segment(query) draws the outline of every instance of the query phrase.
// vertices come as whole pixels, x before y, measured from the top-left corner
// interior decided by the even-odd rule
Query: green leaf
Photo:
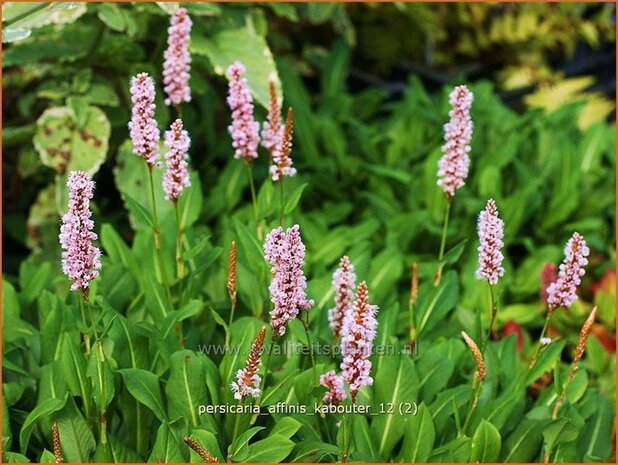
[[[376,441],[379,456],[383,458],[389,457],[393,449],[399,440],[404,434],[404,428],[407,418],[407,414],[400,414],[399,405],[415,402],[418,391],[418,385],[416,372],[414,364],[408,356],[390,356],[383,356],[383,362],[375,376],[374,391],[374,406],[378,408],[374,411],[379,411],[379,405],[383,404],[385,409],[392,405],[393,413],[374,416],[370,429]]]
[[[431,288],[427,297],[423,302],[422,306],[419,302],[418,306],[421,310],[417,319],[417,336],[424,330],[429,330],[441,321],[451,308],[452,309],[457,301],[459,294],[459,287],[457,275],[454,271],[448,271],[442,278],[439,285],[435,287],[428,283]]]
[[[578,442],[578,449],[584,461],[589,462],[595,461],[604,462],[608,461],[612,452],[612,427],[614,416],[614,405],[608,398],[600,397],[598,410],[587,423],[582,432]]]
[[[67,399],[67,394],[62,399],[56,398],[48,398],[39,403],[26,417],[21,428],[19,436],[21,453],[25,454],[28,447],[29,440],[33,429],[39,419],[43,418],[47,418],[54,413],[62,409],[66,403]]]
[[[302,194],[306,187],[307,187],[308,183],[303,183],[302,185],[296,188],[292,194],[288,196],[288,198],[285,203],[284,208],[284,214],[289,214],[293,212],[297,206],[301,198]]]
[[[543,441],[543,429],[547,421],[545,420],[524,418],[510,435],[506,438],[502,452],[502,461],[508,463],[524,463],[532,461],[537,457],[540,448]]]
[[[236,61],[241,61],[247,70],[246,76],[250,90],[260,104],[268,109],[269,95],[269,79],[274,79],[277,89],[280,89],[279,79],[272,54],[264,38],[248,27],[230,29],[224,29],[206,38],[198,36],[192,38],[190,45],[190,51],[195,54],[206,55],[213,65],[215,72],[220,75],[224,75],[231,64]]]
[[[248,446],[249,456],[242,461],[253,463],[273,463],[281,462],[290,454],[296,444],[284,435],[278,434],[273,434],[266,438],[256,442]]]
[[[236,461],[244,461],[247,456],[248,452],[248,444],[249,440],[259,432],[266,428],[259,426],[261,427],[253,427],[244,432],[236,437],[229,447],[228,451],[228,455],[232,457]]]
[[[322,462],[324,458],[328,456],[332,458],[337,457],[339,450],[335,445],[313,440],[304,440],[296,445],[295,452],[291,460],[294,463],[315,463]]]
[[[168,407],[168,411],[171,418],[176,418],[182,415],[189,420],[189,424],[193,427],[197,427],[200,422],[198,411],[199,405],[206,405],[206,385],[204,365],[192,351],[185,350],[174,353],[170,358],[170,373],[165,390],[167,397]]]
[[[96,342],[93,347],[89,357],[86,375],[91,379],[93,398],[95,403],[100,411],[104,411],[111,402],[114,396],[115,385],[113,378],[113,372],[110,365],[110,360],[102,353],[103,349],[100,342]]]
[[[363,457],[367,457],[367,460],[377,461],[380,457],[373,437],[370,433],[370,430],[367,418],[361,415],[354,415],[352,419],[352,429],[353,443],[354,443],[358,454],[359,454]]]
[[[302,423],[295,419],[291,417],[283,417],[275,423],[275,426],[271,429],[270,435],[278,434],[287,438],[291,438],[302,426]]]
[[[123,15],[121,9],[115,4],[107,3],[103,3],[98,6],[98,11],[97,15],[102,22],[108,27],[113,30],[121,32],[126,29],[126,23]]]
[[[60,361],[65,379],[69,390],[73,396],[81,396],[83,402],[89,402],[91,397],[91,387],[86,375],[88,362],[86,358],[75,338],[70,337],[69,333],[64,335],[62,346],[62,354]]]
[[[435,430],[430,411],[423,402],[418,407],[416,414],[409,418],[406,426],[401,450],[402,454],[401,458],[405,462],[417,463],[427,462],[432,452],[435,439]]]
[[[453,247],[444,255],[443,262],[447,264],[452,264],[457,262],[462,254],[465,248],[465,246],[468,240],[464,239]]]
[[[127,193],[123,193],[123,198],[132,214],[134,215],[136,221],[140,226],[145,227],[153,227],[152,216],[149,210],[148,210]]]
[[[158,382],[158,377],[154,374],[142,369],[135,369],[131,368],[118,370],[122,376],[125,385],[133,397],[153,411],[153,412],[160,421],[165,421],[167,417],[164,406]]]
[[[86,463],[90,461],[91,454],[95,449],[95,439],[85,419],[76,406],[74,400],[71,398],[63,409],[57,416],[57,420],[61,441],[63,458],[70,463]]]
[[[37,130],[32,142],[39,153],[42,163],[61,174],[76,170],[81,170],[93,174],[97,172],[100,166],[105,160],[111,128],[105,113],[97,107],[90,106],[78,109],[79,117],[83,122],[81,128],[77,123],[73,109],[69,107],[55,107],[47,109],[37,120]]]
[[[501,437],[499,431],[490,423],[483,420],[477,428],[472,438],[471,449],[471,453],[470,462],[476,462],[487,463],[496,462],[500,453],[501,445]]]
[[[530,385],[546,372],[550,370],[562,352],[565,345],[565,341],[556,341],[545,347],[542,351],[536,363],[529,373],[526,379],[526,385]]]
[[[173,422],[163,421],[158,430],[155,442],[150,456],[148,460],[149,463],[185,463],[186,459],[183,453],[181,446],[182,439],[186,433],[186,421],[182,418]],[[188,456],[188,451],[186,455]]]

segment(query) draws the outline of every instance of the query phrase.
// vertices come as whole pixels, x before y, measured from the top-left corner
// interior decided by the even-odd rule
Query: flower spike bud
[[[319,379],[319,384],[329,389],[323,396],[323,402],[326,404],[338,405],[345,400],[346,396],[343,377],[341,375],[337,375],[334,370],[333,370],[321,375]]]
[[[232,122],[228,129],[233,141],[232,144],[235,149],[234,157],[237,159],[243,159],[248,163],[258,157],[257,149],[259,141],[259,124],[254,119],[253,111],[254,113],[253,99],[248,87],[248,85],[245,75],[246,69],[242,63],[237,61],[228,67],[227,74],[230,80],[227,101],[229,106],[232,111]]]
[[[590,252],[584,239],[579,233],[575,232],[566,244],[564,251],[565,257],[563,263],[560,265],[557,279],[547,287],[547,302],[550,308],[554,309],[561,306],[568,308],[577,300],[576,290],[581,282],[581,278],[585,273],[584,267],[588,264],[587,258]]]
[[[269,79],[269,107],[267,121],[263,122],[263,127],[261,133],[261,142],[262,146],[269,150],[272,158],[273,151],[279,146],[283,135],[284,126],[281,122],[281,109],[277,99],[275,84],[273,79]]]
[[[288,107],[288,111],[282,137],[280,143],[273,152],[273,165],[271,165],[270,170],[273,181],[281,180],[283,176],[296,176],[296,169],[292,167],[292,160],[290,156],[292,147],[293,129],[293,109]]]
[[[483,356],[480,350],[477,345],[474,341],[466,332],[462,331],[461,334],[465,342],[468,346],[472,354],[476,364],[477,368],[475,375],[478,381],[483,381],[486,376],[486,368]]]
[[[332,284],[335,291],[335,307],[331,308],[328,313],[329,325],[333,332],[334,339],[338,339],[341,335],[342,324],[347,313],[351,312],[353,308],[354,294],[354,290],[356,286],[356,277],[353,265],[347,256],[341,258],[338,269],[334,272],[333,277]]]
[[[459,85],[451,92],[449,101],[453,109],[449,112],[450,120],[444,127],[445,135],[444,134],[445,143],[442,147],[443,155],[439,162],[438,177],[438,184],[449,198],[453,197],[456,190],[462,187],[468,174],[470,159],[469,160],[470,142],[472,137],[473,125],[470,115],[470,110],[474,96],[465,85]]]
[[[62,454],[62,450],[60,438],[60,434],[58,424],[55,420],[52,427],[52,434],[53,450],[55,461],[55,463],[63,463],[64,459]]]
[[[193,450],[207,463],[218,463],[218,459],[210,453],[200,444],[195,440],[190,437],[186,436],[182,439],[184,443]]]
[[[154,118],[155,108],[155,89],[153,79],[146,73],[140,73],[132,78],[130,90],[132,103],[132,113],[131,120],[128,125],[133,146],[133,153],[142,158],[147,162],[150,168],[156,165],[159,158],[158,145],[160,134],[157,124]]]
[[[273,338],[285,335],[287,322],[297,317],[299,310],[310,310],[314,303],[312,299],[307,299],[306,292],[306,279],[301,268],[304,267],[305,247],[301,239],[299,225],[294,225],[285,231],[280,227],[273,229],[266,237],[264,247],[265,259],[270,263],[273,276],[269,289],[273,308],[270,314],[271,319],[270,323],[273,330]]]
[[[504,222],[499,218],[497,208],[494,200],[489,198],[485,209],[480,213],[478,223],[478,232],[480,244],[478,248],[478,268],[476,274],[477,279],[486,279],[490,285],[495,285],[504,273],[504,268],[502,267],[503,255],[501,252],[503,246]]]
[[[192,24],[192,22],[185,8],[178,8],[175,13],[171,16],[170,25],[168,29],[167,49],[164,53],[163,78],[164,89],[167,95],[165,102],[166,105],[179,105],[184,102],[191,102],[191,91],[189,85],[191,57],[189,52],[188,45]]]
[[[235,308],[236,304],[237,291],[236,290],[236,245],[235,241],[232,241],[230,247],[228,265],[227,284],[227,288],[230,299],[231,304],[231,308]]]
[[[190,186],[190,179],[188,169],[188,150],[191,142],[189,137],[187,131],[183,129],[183,120],[177,119],[172,124],[169,131],[165,132],[165,144],[169,151],[165,156],[167,169],[163,177],[163,188],[166,199],[176,203],[185,188]]]
[[[367,283],[363,281],[358,285],[353,311],[348,313],[343,324],[341,345],[343,360],[341,367],[344,380],[349,384],[352,403],[354,403],[359,389],[363,386],[373,384],[373,379],[370,374],[371,366],[370,356],[373,348],[373,341],[375,337],[377,324],[376,315],[378,306],[369,304]]]
[[[265,335],[266,328],[262,327],[252,344],[250,352],[244,369],[238,370],[236,377],[236,382],[231,382],[231,387],[234,394],[234,398],[238,400],[242,400],[249,395],[256,399],[261,393],[259,388],[261,380],[258,372]]]
[[[69,174],[67,185],[69,189],[68,211],[62,218],[62,224],[60,230],[59,238],[62,249],[62,265],[64,274],[74,282],[70,289],[74,291],[80,289],[87,300],[90,282],[98,276],[101,267],[100,258],[101,254],[100,249],[93,245],[93,241],[97,239],[97,234],[93,232],[94,223],[91,218],[90,201],[93,197],[95,184],[88,173],[81,171],[74,171]]]
[[[569,376],[569,381],[572,381],[578,369],[579,362],[583,356],[586,346],[587,339],[592,329],[596,316],[597,311],[597,307],[595,306],[590,313],[581,329],[576,347],[571,370]]]

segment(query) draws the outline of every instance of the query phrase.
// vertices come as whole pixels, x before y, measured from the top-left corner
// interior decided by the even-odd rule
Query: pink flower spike
[[[281,122],[281,110],[277,98],[275,84],[272,78],[269,82],[269,108],[267,121],[263,122],[261,134],[261,145],[272,153],[279,145],[282,139],[285,126]]]
[[[323,395],[323,403],[328,404],[339,405],[347,397],[344,388],[344,381],[342,376],[336,374],[334,370],[333,370],[321,375],[319,379],[320,384],[329,390]]]
[[[453,109],[449,112],[450,120],[444,127],[445,135],[444,134],[445,143],[442,147],[443,155],[439,162],[438,178],[440,178],[437,182],[449,198],[454,196],[456,190],[462,187],[468,174],[470,160],[468,154],[470,150],[470,142],[472,137],[473,125],[470,115],[470,110],[474,96],[465,85],[459,85],[451,92],[449,101]]]
[[[329,324],[333,332],[334,339],[341,337],[341,330],[344,318],[353,308],[354,294],[354,290],[356,286],[356,277],[354,267],[347,256],[341,258],[338,269],[334,272],[333,277],[332,284],[335,291],[335,307],[331,308],[328,314]]]
[[[293,129],[293,108],[288,108],[283,134],[279,143],[272,151],[272,157],[273,165],[270,166],[270,171],[273,182],[274,181],[282,180],[283,176],[296,176],[296,169],[292,166],[293,162],[290,156],[292,147]]]
[[[480,213],[478,223],[478,234],[480,244],[478,248],[478,268],[476,272],[477,279],[486,279],[491,285],[495,285],[505,272],[502,266],[503,256],[501,252],[503,246],[504,222],[499,218],[497,208],[494,200],[489,198],[485,209]]]
[[[343,360],[340,366],[343,372],[343,378],[349,384],[352,403],[354,403],[359,389],[363,386],[373,384],[373,379],[370,374],[372,364],[369,358],[371,354],[377,326],[376,314],[379,307],[369,304],[367,283],[363,281],[358,285],[353,311],[348,313],[343,323],[341,345]]]
[[[581,282],[581,278],[585,273],[584,267],[588,264],[587,258],[590,252],[584,239],[579,233],[575,232],[567,243],[564,250],[565,258],[559,269],[557,280],[547,287],[547,302],[550,307],[554,309],[561,306],[568,308],[577,300],[576,290]]]
[[[68,211],[62,218],[62,224],[60,230],[59,238],[62,249],[62,266],[64,274],[73,281],[71,291],[80,289],[87,298],[90,282],[98,276],[101,265],[100,260],[101,250],[93,245],[93,241],[97,239],[97,234],[93,232],[94,223],[91,218],[92,214],[90,210],[90,200],[93,196],[95,184],[90,175],[82,171],[74,171],[69,174],[67,185],[69,189]]]
[[[169,151],[165,154],[167,171],[163,175],[163,189],[165,193],[165,199],[174,201],[175,203],[182,193],[185,187],[190,186],[190,181],[188,169],[188,157],[187,152],[190,145],[190,139],[186,130],[183,130],[183,124],[182,120],[178,119],[172,123],[169,131],[165,132],[165,144]]]
[[[168,30],[168,49],[164,52],[163,79],[164,89],[168,97],[165,101],[165,105],[179,105],[184,102],[191,102],[191,91],[189,85],[191,57],[188,48],[188,44],[190,37],[192,22],[185,8],[178,8],[171,18],[171,24]]]
[[[131,120],[128,125],[133,146],[133,153],[146,161],[150,167],[154,166],[159,158],[158,149],[158,145],[160,134],[157,124],[154,118],[155,106],[155,88],[152,78],[146,73],[140,73],[131,79],[131,85],[130,89],[132,104],[132,115]]]
[[[279,227],[271,231],[266,237],[264,246],[265,258],[270,263],[273,276],[269,289],[271,300],[274,306],[270,314],[274,337],[285,335],[287,322],[295,318],[301,309],[308,311],[314,304],[313,300],[307,299],[306,292],[306,279],[301,268],[304,266],[305,247],[302,242],[298,225],[294,225],[285,232]]]
[[[246,70],[242,63],[237,61],[228,67],[227,73],[230,79],[228,96],[227,101],[229,106],[232,111],[232,122],[228,129],[233,141],[232,144],[235,149],[235,153],[234,157],[238,159],[242,158],[249,163],[253,159],[258,157],[257,149],[259,142],[259,123],[254,120],[253,113],[254,109],[252,96],[249,90],[246,78],[244,76]]]

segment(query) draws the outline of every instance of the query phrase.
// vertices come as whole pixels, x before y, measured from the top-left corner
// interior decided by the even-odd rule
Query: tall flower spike
[[[230,299],[231,304],[231,308],[235,308],[236,304],[237,291],[236,290],[236,244],[233,240],[230,247],[228,264],[227,287],[228,292]]]
[[[163,78],[164,89],[167,95],[165,102],[166,105],[179,105],[184,102],[191,102],[191,91],[189,86],[190,68],[191,58],[188,47],[191,32],[192,22],[185,8],[178,8],[171,18],[167,41],[168,47],[164,53]]]
[[[484,359],[482,354],[476,343],[474,341],[466,332],[462,331],[461,334],[466,344],[469,348],[472,354],[476,364],[477,368],[475,375],[479,381],[485,380],[486,374],[486,368]]]
[[[504,222],[499,218],[497,208],[494,200],[489,198],[485,209],[480,213],[478,223],[478,234],[480,244],[478,248],[478,268],[475,275],[479,279],[486,279],[491,285],[495,285],[504,273],[504,268],[502,267],[503,255],[501,252],[503,246]]]
[[[62,249],[62,265],[64,274],[74,282],[70,289],[74,291],[80,289],[87,298],[90,282],[98,276],[101,267],[100,258],[101,254],[99,249],[93,245],[93,241],[97,239],[97,234],[93,232],[94,223],[91,218],[90,201],[93,196],[95,184],[88,173],[81,171],[74,171],[69,174],[67,185],[69,190],[68,211],[62,218],[62,224],[60,230],[59,238]]]
[[[157,124],[154,118],[155,106],[155,88],[152,78],[146,73],[140,73],[131,79],[131,85],[130,89],[132,104],[132,115],[131,120],[128,125],[133,146],[133,153],[146,161],[150,167],[154,166],[159,158],[158,149],[158,145],[160,134]]]
[[[290,156],[292,147],[293,129],[293,111],[290,107],[288,111],[282,137],[279,144],[272,153],[273,161],[274,165],[271,165],[270,170],[273,181],[279,180],[284,176],[295,176],[296,172],[296,169],[292,167],[292,160]]]
[[[342,376],[336,374],[334,370],[333,370],[321,375],[319,379],[320,384],[329,390],[323,395],[323,403],[328,404],[339,405],[346,397],[344,386],[344,381]]]
[[[266,328],[262,327],[259,332],[253,343],[244,369],[237,370],[236,381],[231,383],[231,387],[234,394],[234,398],[238,400],[242,400],[246,397],[251,396],[256,399],[261,393],[259,387],[261,380],[258,371],[261,358],[261,353],[264,341]]]
[[[358,285],[353,311],[348,313],[343,323],[341,345],[343,360],[340,366],[343,372],[343,378],[349,384],[352,403],[354,403],[359,389],[363,386],[373,384],[373,379],[370,374],[371,366],[370,358],[377,327],[376,314],[379,307],[369,304],[367,283],[363,281]]]
[[[352,311],[354,298],[354,291],[356,284],[356,277],[354,267],[347,256],[341,258],[338,269],[334,272],[332,283],[335,293],[335,307],[331,308],[328,314],[329,324],[333,332],[334,339],[338,339],[341,335],[341,328],[346,314]]]
[[[270,323],[273,329],[273,338],[284,335],[286,331],[286,323],[297,316],[300,309],[309,310],[314,304],[313,300],[307,299],[306,292],[306,279],[301,268],[304,266],[305,247],[302,242],[298,225],[294,225],[285,231],[280,227],[273,230],[266,237],[264,246],[265,258],[270,263],[273,276],[269,289],[271,300],[274,306],[270,314],[271,319]]]
[[[188,157],[187,153],[190,145],[190,139],[186,130],[183,130],[183,120],[177,119],[172,124],[169,131],[165,132],[165,144],[169,151],[165,156],[167,169],[163,177],[163,189],[165,193],[165,198],[175,203],[182,193],[185,188],[190,186],[190,179],[188,169]]]
[[[186,436],[183,439],[184,443],[193,450],[207,463],[218,463],[218,459],[206,450],[203,446],[190,437]]]
[[[281,122],[281,110],[277,98],[275,84],[272,78],[269,82],[269,108],[267,121],[263,122],[263,127],[261,133],[261,145],[270,151],[272,158],[272,153],[280,143],[284,132],[284,126]]]
[[[449,112],[450,120],[444,127],[445,135],[444,134],[445,143],[442,147],[443,155],[439,162],[438,177],[438,184],[449,197],[453,197],[456,190],[462,187],[468,174],[470,160],[468,154],[470,150],[470,142],[472,137],[473,125],[470,115],[470,110],[474,96],[465,85],[459,85],[451,92],[449,101],[453,109]]]
[[[564,250],[565,258],[559,269],[557,280],[549,285],[547,289],[548,296],[547,301],[548,305],[554,309],[561,306],[568,308],[577,300],[576,289],[581,282],[581,278],[585,273],[584,267],[588,264],[587,258],[590,252],[584,239],[579,233],[575,232],[567,243]]]
[[[252,96],[249,90],[246,78],[244,76],[246,70],[242,63],[237,61],[228,67],[227,73],[230,80],[227,101],[229,106],[232,111],[232,122],[228,129],[233,141],[232,144],[235,149],[235,153],[234,157],[238,159],[243,159],[248,163],[258,157],[257,149],[259,141],[259,124],[254,119],[253,113],[254,109]]]

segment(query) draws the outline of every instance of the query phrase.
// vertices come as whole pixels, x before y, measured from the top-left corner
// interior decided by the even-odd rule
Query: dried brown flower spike
[[[57,422],[54,422],[52,428],[53,450],[55,459],[55,463],[63,463],[64,461],[62,454],[62,450],[61,446],[59,428]]]
[[[266,329],[263,325],[252,344],[250,353],[244,369],[238,370],[235,382],[231,383],[235,398],[242,401],[249,395],[256,399],[261,393],[259,388],[261,380],[258,371],[261,358],[261,354],[264,342]]]
[[[475,375],[478,381],[483,381],[486,376],[486,368],[483,356],[480,350],[477,345],[474,341],[466,332],[462,331],[461,333],[463,338],[465,342],[468,346],[474,358],[477,368]]]
[[[203,446],[193,439],[187,436],[184,436],[183,440],[187,446],[194,450],[206,463],[218,463],[218,459],[207,451]]]
[[[578,369],[578,364],[582,357],[584,353],[586,345],[587,339],[590,333],[596,317],[597,307],[595,306],[590,313],[588,317],[584,323],[580,332],[579,338],[575,350],[575,352],[568,380],[567,382],[572,381]]]

